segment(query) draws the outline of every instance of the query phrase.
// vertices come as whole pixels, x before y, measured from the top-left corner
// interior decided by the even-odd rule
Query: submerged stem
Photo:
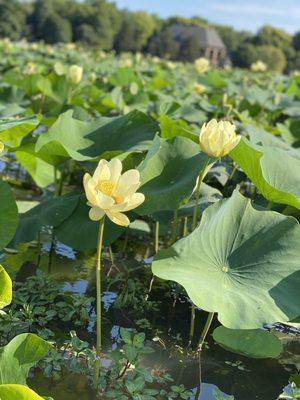
[[[104,216],[99,223],[98,238],[98,242],[96,264],[96,318],[97,316],[96,323],[96,332],[97,336],[96,347],[96,359],[94,367],[94,388],[96,389],[98,386],[98,382],[100,374],[101,360],[100,358],[102,349],[101,326],[102,321],[101,287],[101,279],[102,257],[103,234],[104,232]]]

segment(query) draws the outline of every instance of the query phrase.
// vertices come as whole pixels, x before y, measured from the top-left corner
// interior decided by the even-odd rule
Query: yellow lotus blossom
[[[203,57],[196,59],[194,63],[196,69],[198,73],[202,74],[208,71],[210,67],[210,63],[209,60]]]
[[[203,85],[199,83],[195,82],[192,86],[192,88],[191,88],[194,93],[201,94],[205,92],[206,91],[206,87]]]
[[[79,84],[82,78],[83,73],[83,69],[81,66],[75,65],[71,65],[68,72],[68,80],[73,84]]]
[[[96,221],[100,220],[106,214],[111,221],[118,225],[124,226],[128,226],[130,222],[128,218],[124,213],[137,207],[145,201],[145,196],[141,193],[136,193],[140,185],[140,174],[138,170],[133,169],[129,170],[122,174],[122,164],[120,160],[115,158],[108,162],[107,160],[101,159],[93,175],[85,174],[83,179],[83,183],[88,203],[91,208],[89,212],[89,216],[91,220]]]
[[[24,72],[27,75],[34,75],[37,71],[37,66],[36,64],[32,62],[29,62],[25,65]]]
[[[4,149],[4,145],[3,142],[0,141],[0,155],[2,153]]]
[[[212,120],[202,126],[199,139],[200,143],[200,149],[212,157],[222,157],[228,154],[238,143],[241,137],[235,133],[236,128],[233,124],[228,121],[217,121],[216,119],[212,119]]]
[[[251,71],[256,72],[265,72],[267,69],[267,65],[263,62],[260,60],[257,61],[251,64]]]

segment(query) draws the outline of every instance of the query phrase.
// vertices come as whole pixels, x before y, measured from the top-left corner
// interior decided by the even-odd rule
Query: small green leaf
[[[43,400],[43,398],[26,386],[14,384],[3,384],[5,385],[0,385],[0,399],[3,400]]]
[[[26,381],[29,369],[37,363],[40,359],[44,357],[51,347],[49,343],[40,338],[36,335],[29,333],[25,333],[15,337],[5,346],[0,349],[0,384],[22,384],[26,385]]]
[[[12,282],[9,276],[2,266],[0,264],[0,310],[11,303],[12,299]]]

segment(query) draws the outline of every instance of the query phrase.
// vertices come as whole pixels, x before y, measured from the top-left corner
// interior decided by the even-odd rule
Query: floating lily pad
[[[278,357],[283,350],[282,342],[275,336],[272,333],[258,329],[247,329],[243,330],[235,329],[229,329],[220,325],[214,330],[213,335],[214,340],[222,347],[229,351],[253,358],[273,358]]]
[[[200,224],[193,233],[177,242],[169,249],[160,251],[155,257],[152,267],[153,273],[160,278],[173,280],[182,285],[195,305],[209,312],[217,312],[219,321],[225,326],[234,329],[253,329],[262,327],[265,323],[273,323],[277,321],[288,321],[298,316],[300,307],[299,287],[300,277],[299,263],[300,253],[300,229],[297,220],[274,212],[254,209],[249,199],[245,198],[236,190],[230,199],[219,201],[205,210]]]

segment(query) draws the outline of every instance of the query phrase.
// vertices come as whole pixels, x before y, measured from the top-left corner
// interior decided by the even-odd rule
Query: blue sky
[[[205,18],[212,22],[220,23],[230,25],[237,29],[244,29],[254,31],[265,24],[270,24],[282,28],[291,33],[300,30],[300,0],[217,0],[113,0],[119,8],[126,8],[133,11],[140,10],[145,10],[151,13],[155,13],[163,17],[173,15],[190,16],[197,15]]]

